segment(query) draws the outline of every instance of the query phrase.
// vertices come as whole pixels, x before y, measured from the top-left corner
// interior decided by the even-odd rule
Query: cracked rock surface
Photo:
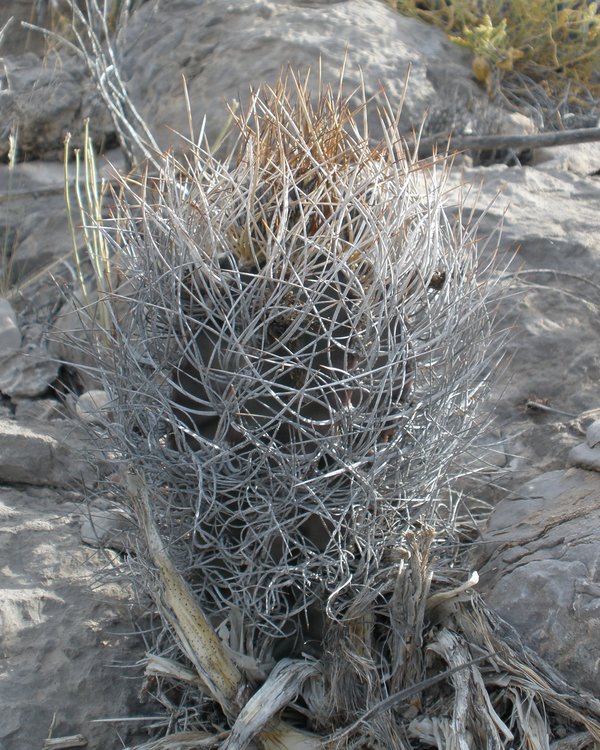
[[[140,668],[135,666],[141,655],[139,639],[132,625],[130,588],[121,580],[111,580],[106,573],[106,556],[80,543],[82,497],[76,493],[45,488],[7,487],[0,487],[0,664],[0,747],[4,750],[40,750],[53,724],[53,737],[84,734],[90,748],[117,748],[115,725],[124,739],[133,736],[133,725],[95,721],[137,715],[145,709],[137,702],[137,688],[141,679]]]
[[[600,617],[600,473],[573,468],[568,470],[548,472],[525,484],[513,497],[501,501],[495,508],[483,537],[482,565],[479,569],[483,596],[519,633],[532,648],[560,671],[570,683],[598,695],[600,691],[600,661],[598,657],[598,641]]]

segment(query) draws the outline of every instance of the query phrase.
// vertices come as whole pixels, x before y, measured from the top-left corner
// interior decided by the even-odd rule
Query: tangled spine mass
[[[359,127],[349,99],[322,87],[312,104],[307,85],[295,81],[257,92],[245,116],[238,118],[239,138],[228,158],[220,161],[206,149],[194,146],[184,161],[164,153],[160,175],[124,192],[119,205],[119,232],[114,234],[128,291],[115,303],[112,368],[104,367],[107,387],[115,405],[115,431],[123,461],[134,466],[151,492],[154,516],[180,572],[215,623],[235,619],[239,627],[237,649],[263,663],[281,654],[357,652],[360,663],[393,661],[389,646],[394,626],[388,596],[403,537],[418,522],[440,528],[452,512],[438,494],[472,431],[472,400],[481,382],[490,330],[485,287],[476,277],[475,227],[462,227],[459,206],[446,209],[445,162],[419,163],[403,149],[393,110],[383,107],[379,126],[384,136],[376,147]],[[353,640],[345,626],[363,617],[372,623]]]

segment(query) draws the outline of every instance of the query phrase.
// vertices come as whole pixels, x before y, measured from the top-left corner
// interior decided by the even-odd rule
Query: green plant
[[[471,50],[474,56],[473,68],[476,78],[487,86],[490,93],[512,71],[521,73],[544,87],[553,96],[563,96],[568,85],[570,99],[576,103],[591,92],[596,99],[600,97],[600,84],[592,75],[600,70],[600,17],[597,4],[570,0],[560,3],[550,0],[543,0],[507,2],[500,0],[393,0],[392,4],[399,10],[437,25],[446,32],[451,40]]]

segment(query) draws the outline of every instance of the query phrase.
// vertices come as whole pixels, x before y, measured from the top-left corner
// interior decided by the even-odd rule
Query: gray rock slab
[[[32,398],[43,395],[58,376],[59,363],[51,358],[42,348],[33,347],[26,351],[17,351],[0,358],[0,392],[6,396],[20,398]]]
[[[29,487],[20,489],[0,487],[0,558],[2,562],[0,593],[0,743],[2,750],[40,750],[53,725],[52,737],[81,734],[86,738],[88,748],[112,750],[127,744],[140,744],[148,736],[138,731],[142,722],[107,722],[98,720],[137,716],[154,711],[150,705],[140,705],[138,694],[142,668],[134,666],[144,657],[145,645],[135,633],[133,622],[142,616],[133,603],[131,587],[124,575],[116,580],[107,569],[107,552],[95,553],[80,543],[81,502],[69,492]]]
[[[552,148],[540,149],[534,152],[533,164],[542,169],[554,170],[559,169],[569,171],[577,175],[586,176],[592,175],[600,169],[600,143],[595,142],[560,146]]]
[[[132,548],[130,538],[134,531],[134,527],[124,512],[118,509],[110,508],[105,509],[92,507],[82,518],[80,531],[82,541],[92,547],[108,548],[118,551],[126,551]]]
[[[587,427],[586,433],[586,442],[589,448],[593,448],[600,447],[600,420],[596,419]]]
[[[598,207],[600,200],[600,179],[588,177],[584,178],[559,168],[544,170],[533,167],[509,168],[501,164],[489,167],[455,169],[451,176],[452,185],[473,185],[465,202],[479,220],[479,237],[492,237],[486,246],[481,241],[484,262],[494,258],[496,273],[501,278],[497,328],[507,334],[502,346],[504,361],[494,372],[489,405],[495,416],[495,426],[506,438],[504,447],[511,467],[510,489],[514,490],[528,479],[544,472],[564,468],[570,450],[584,439],[579,417],[599,406],[600,357],[596,334],[600,326],[600,245],[598,241]],[[537,410],[528,405],[537,401],[551,410]],[[500,243],[493,234],[501,224],[503,230]]]
[[[97,470],[93,464],[93,456],[88,435],[76,424],[67,420],[58,420],[51,423],[41,422],[22,423],[6,419],[0,419],[0,483],[11,483],[65,487],[70,487],[85,484],[92,484],[97,477]]]
[[[494,510],[482,539],[482,551],[479,558],[480,590],[489,604],[506,620],[516,628],[526,643],[563,674],[567,681],[596,695],[600,693],[600,661],[597,656],[600,639],[600,477],[597,473],[576,469],[545,473],[527,484],[512,498],[501,501]]]
[[[22,399],[13,399],[14,409],[14,416],[16,421],[27,423],[33,421],[39,422],[60,419],[64,419],[68,416],[64,405],[55,399],[46,398]]]
[[[361,0],[310,3],[276,0],[245,0],[235,3],[224,3],[220,0],[180,0],[168,3],[152,1],[135,12],[118,43],[119,57],[129,93],[162,148],[179,143],[170,128],[189,137],[188,119],[181,80],[185,76],[197,129],[206,115],[206,133],[209,143],[214,143],[229,118],[226,103],[236,100],[244,107],[249,99],[249,87],[274,82],[288,66],[305,71],[311,67],[315,81],[320,66],[324,82],[336,84],[346,55],[346,91],[359,90],[363,79],[367,96],[376,96],[370,107],[373,113],[381,99],[376,95],[383,83],[393,104],[400,102],[409,65],[410,83],[403,111],[404,124],[420,122],[427,108],[441,97],[459,98],[484,96],[472,79],[469,54],[449,41],[441,30],[397,13],[384,3]]]
[[[92,293],[86,305],[81,299],[72,299],[64,303],[57,317],[49,338],[49,352],[56,360],[76,369],[87,390],[98,390],[98,378],[94,375],[98,371],[99,363],[98,359],[94,354],[94,326],[92,322],[96,295]]]
[[[573,466],[593,471],[600,472],[600,447],[596,448],[590,448],[585,442],[571,449],[568,456],[567,462],[569,466]]]
[[[27,300],[31,300],[33,290],[31,282],[32,277],[46,280],[45,287],[50,290],[51,303],[60,298],[60,290],[49,274],[57,275],[61,269],[73,267],[73,247],[64,198],[64,166],[59,162],[36,161],[18,163],[12,168],[0,163],[0,246],[4,253],[3,268],[0,269],[6,285],[10,284],[22,291]],[[113,168],[123,167],[122,154],[112,151],[96,159],[100,178],[110,178],[115,175]],[[81,251],[84,247],[81,231],[76,231],[76,241]],[[81,225],[72,191],[76,226]],[[70,166],[70,180],[74,179],[74,168]]]
[[[83,121],[88,116],[90,120],[90,136],[95,144],[100,145],[110,137],[113,131],[112,122],[102,101],[93,90],[85,68],[80,59],[56,53],[49,53],[43,60],[34,53],[26,53],[22,55],[3,57],[4,72],[0,93],[0,110],[3,114],[0,130],[0,157],[6,157],[10,148],[9,136],[19,131],[17,144],[20,158],[35,159],[61,159],[64,151],[64,138],[69,131],[73,137],[73,146],[81,146],[83,142]]]
[[[0,164],[0,192],[3,196],[17,198],[24,194],[39,198],[50,193],[58,195],[62,198],[64,194],[64,182],[65,170],[63,161],[51,161],[17,162],[12,168],[5,164]],[[114,176],[115,170],[123,170],[125,166],[122,153],[118,148],[106,152],[103,156],[97,158],[98,177],[108,179]],[[75,177],[75,166],[70,162],[69,167],[69,176],[72,181]]]
[[[52,272],[56,270],[53,264],[59,259],[67,263],[72,263],[73,248],[63,196],[56,194],[41,197],[40,201],[34,198],[31,214],[24,209],[28,201],[19,204],[13,203],[12,208],[15,213],[10,217],[15,220],[17,212],[22,212],[22,218],[14,235],[11,257],[10,279],[17,286],[37,272]]]

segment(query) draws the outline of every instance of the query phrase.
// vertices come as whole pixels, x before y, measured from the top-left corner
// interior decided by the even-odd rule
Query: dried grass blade
[[[208,695],[210,695],[210,691],[206,685],[197,674],[175,661],[155,654],[149,654],[145,671],[145,676],[165,677],[196,686]]]
[[[468,717],[472,710],[473,692],[470,685],[470,670],[460,670],[451,675],[450,680],[454,689],[453,712],[451,728],[452,732],[452,746],[460,750],[469,750],[470,743],[467,731]],[[450,667],[457,667],[469,660],[469,654],[466,648],[453,633],[444,628],[440,632],[435,643],[430,645],[429,648],[439,654]]]
[[[550,750],[585,750],[596,746],[592,735],[588,732],[580,732],[555,741],[550,744]]]
[[[271,736],[269,724],[279,711],[296,698],[306,680],[318,673],[317,667],[309,662],[289,659],[279,661],[264,684],[248,701],[240,713],[229,737],[223,745],[221,750],[244,750],[256,735],[261,733],[260,739],[266,747],[276,747],[275,742],[282,741]],[[288,741],[296,735],[297,730],[282,723],[278,723],[272,727],[276,738],[282,735],[287,737],[286,743],[279,747],[298,747],[297,743],[289,746]],[[302,733],[304,743],[302,747],[321,747],[321,741],[317,736]],[[266,732],[260,733],[264,727]]]
[[[162,591],[156,592],[157,603],[177,635],[180,643],[212,695],[229,715],[236,715],[240,690],[243,684],[242,675],[226,654],[221,642],[194,598],[188,586],[171,561],[165,549],[151,514],[147,489],[138,477],[128,475],[128,487],[140,527],[143,533],[150,557],[158,569]]]
[[[258,738],[262,746],[263,750],[319,750],[324,747],[324,740],[313,734],[303,731],[283,722],[279,721],[265,728]]]
[[[519,719],[519,723],[526,740],[526,746],[532,750],[549,750],[549,743],[547,727],[547,723],[535,703],[535,694],[527,693],[523,696],[519,691],[513,690],[513,703]]]

